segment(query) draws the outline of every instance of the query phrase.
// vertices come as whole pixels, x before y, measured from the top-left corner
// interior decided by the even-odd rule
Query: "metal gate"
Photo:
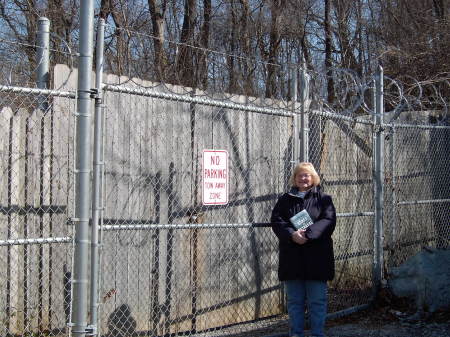
[[[193,333],[270,317],[284,313],[283,297],[277,277],[277,243],[271,233],[268,216],[278,195],[285,190],[291,167],[292,151],[292,114],[289,110],[261,108],[230,102],[223,102],[165,93],[162,87],[146,91],[128,86],[111,85],[106,85],[105,100],[105,135],[104,212],[102,240],[101,322],[108,322],[100,332],[127,335],[140,331],[153,336],[170,334]],[[229,204],[209,207],[202,204],[202,153],[204,149],[228,150],[229,160]],[[141,83],[143,87],[151,83]]]

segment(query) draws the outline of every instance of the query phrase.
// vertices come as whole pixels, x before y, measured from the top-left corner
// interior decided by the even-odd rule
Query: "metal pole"
[[[46,18],[41,16],[38,20],[37,50],[37,60],[36,58],[37,66],[37,76],[36,83],[38,88],[43,89],[48,89],[49,73],[49,43],[50,21]],[[45,109],[42,110],[45,111]]]
[[[301,107],[300,122],[301,134],[300,136],[301,140],[300,157],[300,161],[305,162],[309,161],[309,153],[308,149],[309,145],[309,123],[305,105],[309,94],[309,82],[308,76],[306,72],[306,65],[304,61],[303,63],[301,73],[300,85],[301,95],[300,102],[301,100]]]
[[[49,34],[50,22],[46,17],[41,17],[38,21],[37,50],[36,49],[37,63],[37,87],[41,89],[47,89],[49,78]],[[48,101],[46,96],[39,96],[40,122],[40,135],[39,176],[39,204],[44,205],[45,201],[44,184],[44,176],[47,171],[46,167],[51,166],[45,155],[45,151],[49,144],[45,142],[47,130],[45,126],[46,122],[45,116],[48,110]],[[39,309],[38,312],[38,325],[41,331],[44,318],[43,306],[44,296],[43,286],[44,280],[43,274],[44,262],[43,258],[44,254],[43,252],[44,248],[41,244],[39,247],[38,272],[38,289],[37,300]],[[44,215],[40,212],[39,219],[39,233],[42,238],[44,229]],[[24,246],[24,260],[25,266],[28,262],[28,247]],[[25,295],[24,302],[24,306],[25,318],[27,315],[27,299]],[[28,272],[24,269],[24,281],[26,284]],[[52,273],[51,267],[49,273],[49,277],[51,278]],[[52,261],[50,257],[49,264],[51,266]],[[52,250],[50,249],[49,253],[51,257]],[[51,310],[48,315],[51,317]],[[50,122],[52,121],[51,115]]]
[[[90,295],[90,316],[89,329],[92,335],[97,335],[98,329],[98,306],[99,258],[99,219],[101,219],[103,207],[102,202],[102,175],[104,166],[103,157],[103,113],[102,90],[103,61],[104,41],[104,35],[105,23],[104,19],[99,19],[97,28],[96,49],[96,67],[95,88],[97,94],[95,100],[94,131],[93,179],[92,213],[91,234],[91,272]]]
[[[395,161],[395,148],[396,144],[395,140],[396,134],[396,129],[394,124],[391,128],[391,133],[390,140],[391,144],[390,149],[390,165],[391,165],[390,169],[391,173],[391,199],[392,197],[391,204],[391,233],[390,248],[392,253],[394,253],[390,255],[394,255],[395,250],[395,246],[397,239],[397,217],[396,213],[397,209],[396,187],[396,183],[395,168],[396,170]],[[392,265],[392,261],[389,261],[390,265]],[[389,257],[392,258],[392,256]]]
[[[374,106],[375,110],[374,119],[374,153],[373,157],[374,161],[373,166],[374,194],[375,213],[374,220],[374,258],[373,271],[374,297],[378,294],[383,278],[383,221],[384,189],[384,141],[383,118],[384,111],[383,82],[383,68],[379,65],[375,77],[375,87]]]
[[[292,162],[293,166],[299,161],[300,157],[301,150],[300,149],[301,145],[299,142],[300,134],[301,134],[299,122],[299,116],[300,115],[296,114],[297,102],[298,96],[297,98],[298,85],[297,68],[294,66],[290,68],[291,80],[291,99],[292,105],[291,107],[293,115],[293,158]]]
[[[80,27],[78,79],[76,125],[75,191],[75,218],[73,219],[75,226],[74,269],[72,283],[73,294],[72,303],[71,332],[74,337],[84,337],[86,334],[87,308],[89,237],[90,193],[90,156],[91,138],[90,134],[91,118],[90,105],[93,38],[93,25],[94,11],[93,0],[85,0],[80,2]]]

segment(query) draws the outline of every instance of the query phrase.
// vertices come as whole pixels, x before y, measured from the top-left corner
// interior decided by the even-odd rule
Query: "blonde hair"
[[[318,186],[320,183],[320,178],[317,172],[312,163],[308,162],[299,162],[295,167],[289,181],[291,185],[295,187],[295,178],[297,174],[301,172],[305,172],[311,174],[313,186]]]

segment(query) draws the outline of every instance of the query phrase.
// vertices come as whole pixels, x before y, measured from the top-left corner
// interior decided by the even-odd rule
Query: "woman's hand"
[[[303,245],[301,244],[305,244],[308,240],[305,233],[305,230],[296,230],[292,235],[292,240],[298,244]]]

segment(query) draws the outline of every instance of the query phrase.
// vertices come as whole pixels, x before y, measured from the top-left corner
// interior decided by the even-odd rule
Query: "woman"
[[[334,230],[336,222],[336,212],[331,197],[322,192],[320,186],[320,179],[312,163],[303,162],[296,165],[290,180],[291,187],[290,191],[279,198],[272,212],[271,221],[273,230],[279,240],[279,265],[278,274],[280,281],[284,281],[287,298],[287,304],[290,321],[290,336],[304,337],[304,327],[305,303],[310,314],[311,330],[313,336],[320,337],[324,336],[324,330],[327,306],[327,281],[334,278],[334,260],[333,245],[331,236]],[[290,221],[291,217],[305,209],[309,214],[313,223],[304,230],[296,230]]]

